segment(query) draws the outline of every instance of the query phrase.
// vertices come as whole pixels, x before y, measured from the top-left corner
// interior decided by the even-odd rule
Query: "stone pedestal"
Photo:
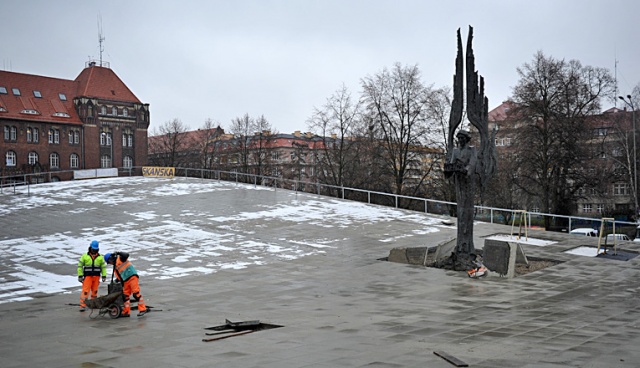
[[[515,272],[516,264],[528,264],[528,262],[524,251],[519,243],[512,243],[501,241],[486,239],[483,251],[483,263],[489,270],[507,278],[511,278],[515,277]]]

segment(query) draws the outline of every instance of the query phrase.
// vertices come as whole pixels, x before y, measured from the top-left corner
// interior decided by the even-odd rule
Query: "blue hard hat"
[[[104,255],[104,259],[106,263],[109,263],[109,259],[110,259],[112,254],[111,253],[107,253]]]
[[[98,250],[99,248],[99,242],[97,240],[93,240],[90,245],[92,249]]]

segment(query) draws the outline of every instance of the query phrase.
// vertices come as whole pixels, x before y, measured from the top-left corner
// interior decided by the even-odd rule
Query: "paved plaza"
[[[579,246],[596,246],[597,239],[543,231],[531,231],[528,236],[554,242],[544,246],[523,244],[527,256],[563,261],[557,265],[511,279],[494,276],[472,280],[462,273],[382,261],[394,247],[434,246],[451,239],[457,234],[449,218],[359,204],[332,198],[240,184],[181,178],[170,179],[172,185],[203,189],[160,195],[167,187],[168,181],[132,179],[130,186],[121,177],[117,190],[104,185],[79,190],[61,182],[53,197],[20,206],[27,194],[0,194],[0,365],[5,368],[26,367],[448,367],[456,366],[433,352],[442,352],[472,367],[640,367],[640,257],[625,261],[563,253]],[[66,285],[68,277],[73,281],[78,255],[62,248],[70,244],[85,250],[92,238],[100,238],[102,254],[117,248],[130,251],[133,264],[141,271],[141,291],[153,311],[144,317],[112,319],[78,312],[79,284]],[[282,326],[211,342],[202,342],[208,327],[223,324],[227,321],[253,321]],[[55,292],[15,287],[24,281],[21,272],[45,271]],[[482,246],[486,237],[510,233],[512,227],[478,222],[474,230],[476,248]],[[619,248],[629,252],[638,252],[637,244],[625,241]],[[377,218],[366,216],[366,212],[388,214]],[[38,198],[37,186],[32,188],[32,198]],[[123,237],[110,238],[116,232]]]

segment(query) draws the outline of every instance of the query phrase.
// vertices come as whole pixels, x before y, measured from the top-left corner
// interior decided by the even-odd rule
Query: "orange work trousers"
[[[89,295],[94,300],[97,296],[99,283],[100,281],[100,276],[85,276],[84,280],[82,284],[82,291],[80,299],[80,307],[86,307],[85,300],[89,298]]]
[[[122,313],[126,315],[130,314],[130,296],[132,295],[138,303],[138,311],[142,312],[146,310],[146,306],[144,302],[144,299],[140,293],[140,289],[138,279],[137,277],[132,277],[124,283],[123,288],[123,293],[125,301],[124,306]]]

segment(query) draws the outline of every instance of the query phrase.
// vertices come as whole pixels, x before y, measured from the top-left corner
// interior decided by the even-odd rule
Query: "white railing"
[[[229,171],[187,168],[178,168],[176,170],[176,176],[192,177],[228,181],[271,187],[275,190],[279,188],[300,192],[311,193],[371,204],[407,209],[433,214],[455,217],[457,204],[453,202],[400,195],[363,189],[353,188],[268,176],[240,173],[236,171]],[[562,223],[555,230],[568,232],[575,228],[584,227],[599,229],[603,219],[595,218],[526,212],[528,226],[543,224],[546,216],[551,223]],[[62,172],[52,172],[0,177],[0,194],[21,194],[15,188],[26,187],[26,194],[30,195],[30,186],[38,182],[31,177],[50,178]],[[509,209],[481,206],[475,206],[475,220],[480,221],[510,225],[516,214],[523,213],[522,209]],[[119,176],[141,176],[141,167],[118,169]],[[635,235],[636,223],[627,221],[615,221],[615,227],[632,227]]]

